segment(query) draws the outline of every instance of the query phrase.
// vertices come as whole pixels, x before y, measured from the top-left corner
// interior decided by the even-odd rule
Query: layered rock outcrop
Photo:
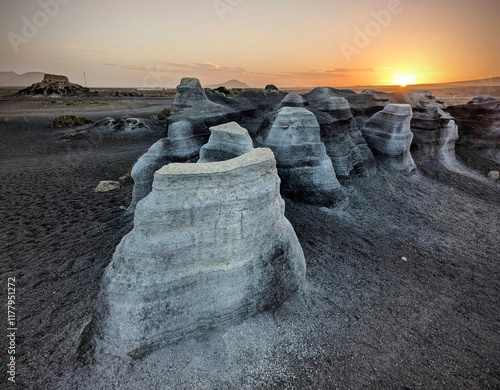
[[[283,107],[272,117],[265,122],[257,134],[257,141],[262,145],[271,148],[275,155],[279,174],[282,180],[281,189],[284,196],[307,203],[321,205],[329,207],[334,206],[345,206],[348,201],[347,195],[337,180],[334,168],[331,160],[326,153],[325,145],[321,142],[320,133],[320,127],[313,113],[304,108]]]
[[[404,174],[408,174],[416,170],[416,166],[411,155],[410,148],[413,138],[410,126],[412,115],[412,110],[410,105],[406,104],[389,104],[384,109],[373,116],[365,125],[362,130],[363,135],[371,149],[385,168]]]
[[[111,355],[127,359],[136,358],[156,349],[189,337],[202,335],[221,327],[238,322],[255,314],[281,304],[300,287],[305,275],[305,262],[302,250],[292,227],[284,215],[284,203],[280,195],[280,183],[273,154],[269,149],[256,149],[237,158],[223,162],[200,164],[170,164],[156,172],[152,192],[137,205],[133,230],[122,239],[105,271],[98,300],[99,307],[91,327],[93,334],[94,350],[98,359],[107,359]]]
[[[22,95],[49,95],[54,94],[74,96],[75,95],[88,95],[91,91],[87,88],[85,88],[78,84],[70,83],[68,78],[66,76],[45,74],[44,79],[40,82],[30,86],[17,92]]]
[[[454,145],[458,138],[456,127],[452,117],[445,110],[444,103],[436,98],[430,91],[408,91],[410,92],[393,94],[398,103],[411,105],[413,114],[411,122],[411,130],[414,135],[412,147],[412,154],[429,157],[445,157],[451,159],[455,159],[455,152]]]
[[[448,110],[457,122],[459,135],[459,143],[480,153],[485,157],[494,161],[500,164],[500,101],[495,100],[490,97],[478,97],[467,104],[448,107]]]
[[[141,156],[132,169],[131,174],[134,184],[131,203],[126,212],[133,213],[138,202],[151,192],[155,172],[166,164],[173,162],[186,162],[197,158],[201,147],[207,142],[208,135],[196,133],[191,123],[187,121],[179,121],[170,125],[167,138],[162,138],[149,148],[148,152]]]
[[[199,163],[205,163],[223,161],[238,157],[253,150],[253,142],[246,129],[243,128],[235,122],[231,122],[226,124],[215,126],[210,128],[211,134],[208,143],[203,146],[200,151],[200,156]]]
[[[342,97],[333,97],[331,96],[323,100],[316,100],[311,110],[316,116],[320,125],[321,131],[321,140],[325,145],[327,154],[331,159],[335,169],[336,174],[338,178],[348,178],[355,174],[371,175],[375,173],[376,167],[374,157],[361,133],[357,128],[347,100]]]

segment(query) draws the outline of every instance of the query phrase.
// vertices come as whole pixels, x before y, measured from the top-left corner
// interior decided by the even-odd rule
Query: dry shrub
[[[58,117],[53,120],[53,127],[64,127],[81,126],[86,124],[93,123],[93,120],[90,119],[85,117],[78,117],[74,115],[63,115]]]

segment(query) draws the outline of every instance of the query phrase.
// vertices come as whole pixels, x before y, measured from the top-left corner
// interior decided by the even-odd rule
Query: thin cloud
[[[66,44],[65,47],[70,50],[77,51],[88,51],[102,53],[108,54],[106,52],[101,50],[89,48],[81,45]]]

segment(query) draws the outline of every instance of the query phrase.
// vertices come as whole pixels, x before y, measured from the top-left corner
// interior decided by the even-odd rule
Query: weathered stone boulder
[[[200,151],[200,156],[199,163],[205,163],[229,160],[249,152],[253,149],[253,142],[246,129],[243,128],[235,122],[231,122],[226,124],[215,126],[210,128],[211,134],[208,143],[203,146]]]
[[[183,78],[177,88],[175,98],[171,108],[171,115],[177,115],[182,113],[188,115],[195,112],[198,116],[203,115],[210,115],[208,116],[225,114],[231,111],[229,108],[208,99],[206,91],[202,88],[199,80],[195,78]],[[223,98],[223,96],[213,92],[213,94]]]
[[[500,101],[492,100],[489,98],[477,98],[467,104],[448,107],[448,110],[457,122],[459,135],[459,144],[472,149],[484,156],[500,164]]]
[[[373,116],[365,125],[362,130],[363,135],[375,155],[380,157],[379,161],[388,169],[405,174],[409,174],[417,169],[410,152],[410,148],[413,138],[410,126],[412,115],[412,110],[410,105],[406,104],[389,104],[384,109]]]
[[[122,239],[105,271],[98,300],[98,307],[92,325],[95,355],[98,360],[107,360],[110,355],[127,359],[140,357],[156,349],[189,337],[204,335],[215,329],[239,322],[250,316],[281,304],[301,286],[305,275],[305,262],[303,252],[292,227],[284,215],[284,204],[279,191],[280,186],[273,154],[269,149],[257,149],[229,161],[204,164],[170,164],[156,172],[152,192],[137,205],[133,230]]]
[[[278,107],[280,108],[285,107],[304,107],[310,104],[300,95],[294,93],[290,93],[285,96],[285,97],[281,102]]]
[[[347,195],[337,179],[331,160],[326,153],[325,145],[320,140],[320,127],[313,113],[304,108],[283,107],[272,117],[265,121],[257,135],[257,140],[261,145],[271,148],[275,154],[279,174],[282,180],[281,189],[284,196],[307,203],[328,206],[344,207],[348,201]]]
[[[123,131],[127,132],[134,131],[142,129],[149,129],[149,127],[144,120],[136,118],[123,118],[115,119],[111,117],[108,117],[104,119],[95,123],[94,127],[106,128],[112,131]]]
[[[327,154],[331,158],[336,174],[338,178],[348,178],[356,174],[370,175],[374,174],[376,170],[376,166],[373,154],[366,143],[361,133],[356,127],[352,113],[351,113],[349,104],[345,98],[341,97],[334,97],[330,96],[324,100],[317,100],[310,109],[316,116],[320,125],[321,131],[321,140],[325,145]]]
[[[191,123],[187,121],[179,121],[170,125],[167,138],[162,138],[149,148],[148,152],[141,156],[132,169],[131,174],[134,184],[131,203],[126,212],[133,213],[138,202],[151,192],[154,176],[154,172],[170,162],[185,162],[190,161],[198,157],[200,149],[207,141],[209,135],[200,134],[196,134]]]

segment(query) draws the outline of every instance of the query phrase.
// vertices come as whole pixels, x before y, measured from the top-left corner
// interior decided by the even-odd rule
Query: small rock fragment
[[[498,171],[490,171],[488,175],[489,178],[493,180],[499,180],[500,176],[500,172]]]
[[[101,181],[95,189],[94,191],[97,192],[107,192],[119,189],[121,188],[121,184],[119,182],[115,181]]]

